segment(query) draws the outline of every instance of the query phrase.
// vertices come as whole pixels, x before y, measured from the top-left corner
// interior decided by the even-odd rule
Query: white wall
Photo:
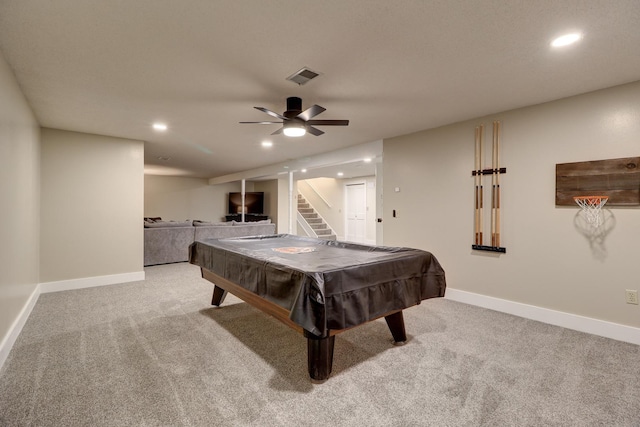
[[[384,231],[383,222],[378,222],[377,220],[382,218],[384,210],[384,199],[383,188],[384,190],[383,167],[381,159],[376,165],[376,169],[375,182],[376,186],[375,203],[376,220],[375,227],[375,236],[377,245],[383,245],[384,239]]]
[[[344,211],[345,193],[343,180],[333,178],[321,177],[312,179],[302,180],[298,181],[298,191],[334,231],[338,239],[344,239]]]
[[[7,343],[8,337],[20,315],[28,303],[38,284],[39,244],[39,165],[40,157],[39,126],[18,86],[13,74],[0,53],[0,243],[0,368],[12,343]]]
[[[40,283],[139,272],[143,271],[143,158],[144,151],[143,142],[125,139],[43,128],[42,133],[41,164],[41,202]]]
[[[297,227],[297,222],[295,218],[292,214],[295,209],[295,205],[292,205],[289,195],[289,179],[287,178],[277,179],[277,188],[278,192],[276,216],[276,228],[277,233],[283,233],[287,234],[291,233],[290,226],[291,225],[293,229],[292,234],[296,234],[295,231]],[[295,182],[293,184],[293,194],[297,194],[297,186]]]
[[[228,209],[228,192],[239,192],[241,187],[240,182],[212,185],[208,185],[208,179],[181,177],[145,175],[144,180],[144,217],[160,217],[166,220],[172,220],[183,221],[188,219],[193,220],[199,220],[216,222],[223,221]]]
[[[640,277],[637,270],[640,236],[640,208],[609,208],[606,213],[615,220],[602,248],[592,247],[588,241],[573,225],[578,208],[555,207],[555,165],[558,163],[640,156],[640,81],[579,96],[390,139],[384,141],[384,244],[418,247],[433,252],[446,270],[448,286],[456,289],[634,327],[640,327],[640,306],[625,304],[625,289],[640,289]],[[508,172],[501,177],[502,197],[502,244],[508,251],[502,255],[471,250],[473,227],[473,201],[474,127],[483,122],[490,128],[484,141],[491,141],[491,122],[500,119],[503,127],[501,162]],[[392,218],[392,209],[398,210],[399,218]]]
[[[376,180],[375,176],[368,176],[356,178],[342,179],[323,177],[298,181],[298,190],[335,232],[339,240],[344,240],[346,223],[345,214],[346,192],[345,185],[361,183],[365,185],[366,197],[366,216],[365,235],[366,243],[376,244]]]

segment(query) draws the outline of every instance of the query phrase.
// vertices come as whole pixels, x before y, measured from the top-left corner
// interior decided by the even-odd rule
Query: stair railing
[[[315,232],[315,231],[309,224],[303,216],[298,210],[297,212],[297,222],[308,236],[311,237],[316,237],[317,239],[318,235]]]
[[[332,206],[322,195],[310,182],[305,181],[305,183],[309,188],[315,192],[320,199],[330,208],[332,208]],[[308,202],[308,198],[304,198],[307,200]]]
[[[297,222],[301,224],[304,231],[311,237],[319,237],[319,236],[299,211],[296,205],[297,218]],[[318,216],[316,217],[322,220],[322,221],[331,232],[337,238],[335,231],[331,226],[320,214],[311,204],[307,198],[298,190],[298,194],[304,198],[306,202],[309,206],[314,212]],[[310,234],[306,227],[311,230]]]

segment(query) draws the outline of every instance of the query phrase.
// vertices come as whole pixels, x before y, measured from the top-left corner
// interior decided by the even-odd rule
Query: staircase
[[[336,240],[336,236],[333,231],[316,212],[312,206],[305,200],[303,196],[299,194],[298,197],[298,203],[297,207],[298,211],[320,239],[332,240]]]

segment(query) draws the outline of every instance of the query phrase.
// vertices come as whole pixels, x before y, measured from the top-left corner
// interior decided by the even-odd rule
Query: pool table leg
[[[214,285],[214,288],[212,300],[212,305],[219,306],[221,305],[225,298],[227,293],[227,291],[219,287]]]
[[[404,322],[402,310],[392,314],[384,317],[385,319],[394,339],[394,343],[397,345],[403,345],[407,340]]]
[[[308,361],[308,370],[310,377],[314,380],[323,381],[329,378],[332,368],[333,355],[335,336],[318,337],[304,330],[304,334],[307,339]]]

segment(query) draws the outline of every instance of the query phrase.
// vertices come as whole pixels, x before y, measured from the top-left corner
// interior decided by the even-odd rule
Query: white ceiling
[[[145,141],[145,163],[157,172],[210,178],[285,162],[523,106],[540,103],[640,79],[640,0],[533,0],[529,1],[501,0],[313,0],[139,0],[121,1],[57,0],[0,0],[0,46],[41,126],[135,139]],[[326,134],[295,139],[271,135],[278,125],[242,125],[237,122],[272,120],[253,106],[261,106],[282,114],[287,96],[301,96],[304,109],[316,103],[328,109],[316,119],[350,119],[349,127],[320,127]],[[578,45],[562,49],[550,49],[550,39],[570,31],[582,31],[585,37]],[[301,87],[284,79],[305,65],[323,75]],[[160,119],[171,127],[164,135],[154,132],[150,125]],[[266,151],[259,144],[269,138],[275,145]]]

